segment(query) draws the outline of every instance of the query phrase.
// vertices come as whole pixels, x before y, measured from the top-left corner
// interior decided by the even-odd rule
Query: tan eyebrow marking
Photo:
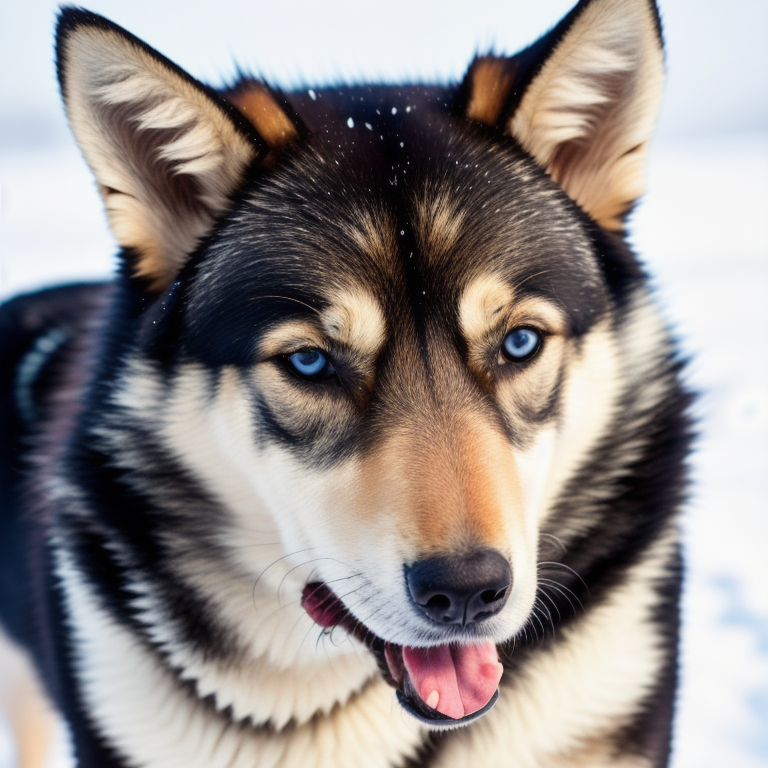
[[[341,290],[334,296],[330,304],[321,314],[321,322],[326,335],[336,342],[368,358],[375,356],[383,345],[386,335],[386,326],[383,312],[378,301],[368,292],[359,288],[347,290]]]
[[[268,330],[259,341],[258,349],[260,357],[267,358],[295,351],[303,347],[324,347],[324,337],[319,331],[317,325],[307,320],[291,319],[280,323]]]
[[[364,375],[372,374],[375,358],[386,339],[386,325],[382,308],[373,295],[361,288],[339,289],[332,298],[328,306],[317,313],[317,319],[290,319],[276,325],[265,333],[259,344],[259,355],[265,358],[296,351],[303,347],[315,347],[326,350],[330,345],[344,348]]]
[[[503,319],[507,319],[511,326],[528,323],[541,326],[550,333],[563,333],[565,329],[565,318],[561,309],[552,302],[544,298],[533,296],[525,296],[518,299],[512,286],[496,275],[489,274],[478,277],[467,287],[459,301],[459,321],[461,331],[470,344],[481,342],[498,324]]]
[[[345,227],[345,231],[352,241],[362,252],[366,254],[377,264],[384,264],[397,250],[394,233],[394,223],[387,211],[379,211],[375,213],[365,210],[357,210],[353,222]]]
[[[509,285],[494,275],[484,275],[472,281],[463,294],[459,302],[459,316],[460,328],[464,336],[471,346],[480,342],[499,321],[501,315],[511,307],[514,297],[514,293]]]

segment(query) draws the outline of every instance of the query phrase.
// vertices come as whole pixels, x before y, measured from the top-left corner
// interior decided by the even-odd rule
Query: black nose
[[[432,621],[439,624],[459,624],[465,626],[479,622],[498,613],[505,603],[511,586],[511,571],[508,561],[498,551],[485,549],[461,556],[434,557],[419,561],[410,566],[406,566],[406,581],[414,603]]]

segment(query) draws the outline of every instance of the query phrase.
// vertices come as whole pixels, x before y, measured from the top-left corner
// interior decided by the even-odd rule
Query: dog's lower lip
[[[452,717],[437,710],[439,696],[437,691],[432,692],[437,697],[434,701],[427,695],[430,705],[423,699],[424,693],[419,694],[411,679],[404,657],[402,646],[385,641],[376,635],[351,615],[341,601],[324,582],[312,582],[305,586],[302,596],[302,605],[313,620],[327,630],[339,625],[368,647],[375,656],[384,675],[396,689],[399,702],[410,714],[422,722],[433,727],[452,727],[466,724],[482,716],[492,708],[498,699],[498,690],[486,693],[487,700],[481,707],[461,717]],[[463,648],[460,652],[465,653],[469,649]],[[414,650],[410,649],[409,653],[413,656]]]
[[[416,698],[407,696],[398,689],[396,694],[401,706],[417,719],[433,728],[437,727],[450,728],[468,724],[480,718],[493,708],[498,700],[499,694],[498,689],[484,707],[460,719],[455,719],[445,716],[423,704],[419,707],[414,706],[415,702],[422,703]]]

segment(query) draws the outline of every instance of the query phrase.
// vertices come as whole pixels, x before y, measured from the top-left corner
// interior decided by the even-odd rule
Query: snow
[[[688,354],[690,383],[701,394],[697,407],[700,437],[692,465],[694,479],[693,494],[684,519],[687,570],[681,662],[682,676],[674,766],[678,768],[765,768],[768,753],[768,409],[768,134],[717,137],[657,146],[651,161],[648,198],[635,217],[635,241],[656,276],[660,296]]]

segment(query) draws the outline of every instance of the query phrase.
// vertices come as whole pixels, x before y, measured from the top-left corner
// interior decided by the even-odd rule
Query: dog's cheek
[[[539,523],[544,523],[562,492],[607,432],[617,409],[622,387],[621,357],[615,334],[610,325],[610,319],[599,324],[582,339],[578,349],[572,351],[568,372],[562,383],[559,407],[556,419],[556,434],[547,484],[547,492],[539,507]]]

